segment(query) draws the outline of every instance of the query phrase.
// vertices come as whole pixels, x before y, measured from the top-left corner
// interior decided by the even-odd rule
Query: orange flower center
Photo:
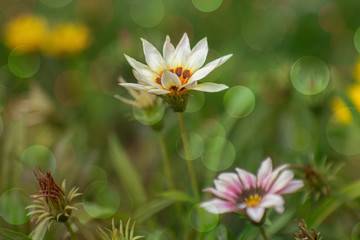
[[[253,194],[255,195],[250,195],[249,197],[245,198],[245,203],[250,207],[255,207],[259,205],[262,199],[258,194]]]
[[[176,74],[179,78],[181,83],[181,85],[183,85],[187,83],[192,74],[191,74],[190,70],[184,69],[182,67],[178,67],[175,69],[170,69],[169,71]],[[156,78],[155,82],[161,85],[161,79],[162,73],[161,71],[158,78]]]

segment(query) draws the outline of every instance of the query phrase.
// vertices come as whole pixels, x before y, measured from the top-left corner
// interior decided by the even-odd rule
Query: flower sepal
[[[169,105],[173,110],[175,112],[183,112],[187,109],[186,108],[188,102],[188,98],[189,94],[188,93],[184,93],[182,94],[176,94],[160,95]]]

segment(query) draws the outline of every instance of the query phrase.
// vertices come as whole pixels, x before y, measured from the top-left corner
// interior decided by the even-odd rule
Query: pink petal
[[[278,177],[281,172],[289,167],[289,164],[285,164],[278,167],[272,172],[270,176],[267,177],[264,181],[264,190],[268,190],[273,184],[274,182]]]
[[[255,175],[252,174],[242,169],[238,168],[236,168],[236,170],[239,176],[241,182],[244,188],[244,189],[255,188],[256,186],[256,179]]]
[[[265,189],[265,183],[264,181],[271,175],[272,171],[272,162],[270,158],[268,156],[268,158],[264,160],[261,164],[257,174],[257,186],[261,188]]]
[[[251,220],[257,223],[259,223],[263,217],[265,212],[265,209],[260,207],[250,207],[246,208],[246,213]]]
[[[239,193],[238,192],[233,186],[226,181],[219,179],[215,179],[214,182],[215,188],[220,192],[221,192],[230,198],[231,198],[232,201],[236,201],[237,198]]]
[[[217,178],[225,181],[232,185],[237,192],[237,193],[241,193],[243,189],[243,186],[242,186],[238,176],[236,173],[221,173]]]
[[[284,200],[280,195],[272,194],[266,194],[263,198],[259,206],[265,208],[269,208],[273,207],[280,206],[284,205]]]
[[[201,203],[200,206],[209,212],[215,214],[220,214],[229,212],[233,212],[238,211],[237,207],[232,203],[218,199],[214,199],[204,202]]]
[[[276,193],[288,185],[291,180],[294,176],[294,174],[293,172],[289,170],[286,170],[282,172],[271,187],[269,191],[269,193]]]
[[[278,191],[278,194],[285,194],[292,193],[298,190],[304,186],[304,184],[302,180],[293,180],[287,184],[284,188]]]
[[[232,195],[232,194],[225,192],[218,191],[217,189],[213,188],[207,188],[202,191],[207,192],[214,194],[212,195],[214,195],[219,198],[227,201],[234,202],[236,201],[236,196]]]

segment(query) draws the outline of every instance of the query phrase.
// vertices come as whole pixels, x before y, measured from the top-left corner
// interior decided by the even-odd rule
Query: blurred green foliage
[[[275,165],[289,163],[296,167],[297,178],[309,177],[303,166],[312,165],[312,177],[321,176],[321,183],[326,185],[327,192],[314,192],[314,179],[305,179],[306,187],[299,193],[286,197],[285,213],[281,216],[270,211],[265,227],[272,239],[290,239],[297,230],[296,218],[303,218],[320,232],[324,239],[360,239],[359,226],[360,211],[359,192],[360,128],[358,104],[347,97],[347,88],[360,79],[356,67],[359,45],[360,1],[352,0],[335,1],[321,0],[191,0],[20,0],[0,2],[0,146],[0,223],[1,227],[0,236],[8,236],[13,230],[28,235],[35,226],[31,223],[15,225],[6,219],[17,219],[15,209],[20,206],[4,200],[4,193],[15,188],[30,194],[38,190],[30,165],[48,166],[58,182],[66,178],[68,186],[78,186],[83,193],[90,184],[100,181],[116,193],[116,199],[106,199],[96,208],[97,196],[89,196],[86,201],[93,201],[93,209],[102,210],[103,204],[117,202],[108,208],[119,206],[114,217],[116,223],[131,216],[138,222],[136,232],[148,239],[195,239],[196,234],[200,239],[260,239],[257,229],[235,214],[220,216],[219,223],[209,226],[194,213],[190,183],[182,153],[180,134],[176,115],[168,107],[163,118],[163,132],[177,191],[169,191],[161,160],[162,153],[156,134],[151,128],[136,121],[131,107],[114,98],[115,94],[128,97],[127,91],[119,86],[117,80],[121,74],[127,82],[135,82],[131,68],[124,58],[124,53],[144,62],[140,38],[145,38],[161,50],[166,34],[176,43],[185,31],[189,35],[192,45],[205,36],[209,43],[208,61],[229,53],[235,54],[228,62],[208,76],[206,80],[225,84],[230,87],[229,91],[210,94],[192,93],[184,118],[187,130],[194,138],[192,148],[196,157],[193,161],[200,187],[204,188],[212,185],[212,179],[221,171],[229,171],[239,167],[255,172],[261,160],[268,156],[272,157]],[[8,42],[16,37],[29,40],[40,29],[39,25],[26,25],[25,30],[7,31],[16,17],[28,15],[43,17],[49,31],[64,23],[81,23],[88,31],[75,30],[57,36],[66,54],[47,54],[55,45],[30,48]],[[82,207],[77,214],[77,226],[85,236],[96,234],[97,226],[110,228],[110,217],[104,220],[96,219]],[[341,123],[332,110],[332,102],[338,96],[351,110],[354,120],[352,125]],[[62,239],[64,227],[54,224],[44,239]],[[344,165],[334,176],[318,166],[325,157],[327,164]],[[27,239],[20,234],[9,239]],[[84,42],[79,40],[85,33],[87,38]],[[311,56],[312,62],[305,62],[307,56]],[[208,199],[208,195],[202,194],[202,200]],[[302,59],[303,65],[294,65]],[[47,41],[47,36],[39,38]]]

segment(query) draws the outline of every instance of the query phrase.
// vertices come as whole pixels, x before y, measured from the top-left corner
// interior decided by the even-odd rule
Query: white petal
[[[143,48],[146,61],[146,62],[149,66],[154,72],[159,72],[159,73],[163,70],[167,68],[166,65],[165,61],[159,51],[150,43],[146,40],[145,39],[141,39],[143,43]]]
[[[161,79],[161,83],[164,88],[167,89],[171,89],[169,88],[174,87],[178,88],[182,85],[181,84],[179,77],[176,74],[169,71],[163,71]]]
[[[146,90],[144,91],[151,89],[151,87],[149,86],[145,86],[140,84],[132,83],[121,83],[118,85],[120,85],[126,88],[131,88],[137,90],[143,90],[141,91]]]
[[[203,39],[199,41],[193,49],[192,49],[190,54],[186,62],[185,69],[189,69],[191,72],[195,72],[196,71],[203,65],[205,61],[207,56],[208,50],[207,38],[203,38]]]
[[[265,208],[269,208],[273,207],[280,206],[284,205],[284,200],[280,195],[274,194],[266,194],[263,198],[259,206]]]
[[[171,92],[163,89],[152,89],[147,91],[150,93],[152,93],[158,95],[163,95],[168,94]]]
[[[180,90],[184,88],[188,89],[189,90],[193,89],[198,85],[196,81],[195,82],[187,83],[181,86],[179,89]]]
[[[175,47],[171,44],[169,35],[168,37],[167,35],[166,38],[163,48],[163,56],[168,67],[170,67],[173,61],[174,56],[175,52]]]
[[[189,55],[191,51],[190,46],[189,39],[186,33],[185,32],[181,39],[176,48],[172,65],[175,68],[184,66]]]
[[[219,84],[208,82],[206,83],[199,84],[195,87],[191,89],[194,90],[206,92],[218,92],[224,90],[228,88],[229,87],[223,84]]]
[[[268,178],[272,172],[272,162],[270,158],[268,156],[268,158],[264,160],[261,164],[257,174],[257,186],[261,188],[265,189],[264,180]]]
[[[253,220],[251,221],[253,221],[257,223],[259,223],[263,217],[265,212],[265,209],[260,207],[250,207],[246,208],[246,210],[247,215]]]
[[[134,99],[138,98],[140,94],[138,92],[131,88],[127,88],[127,89],[130,94]],[[127,83],[123,78],[121,75],[118,79],[119,81],[119,86],[122,83]],[[118,95],[115,95],[115,97],[119,99],[124,102],[125,102],[126,98],[124,98]]]
[[[238,210],[236,206],[232,203],[218,199],[212,199],[212,200],[201,203],[200,206],[209,212],[215,214],[220,214],[229,212],[233,212]]]
[[[238,176],[236,173],[228,173],[224,172],[226,173],[221,173],[217,178],[228,182],[236,189],[238,193],[241,193],[243,189],[243,186],[242,186]]]
[[[282,189],[278,191],[278,194],[285,194],[292,193],[298,190],[304,186],[304,184],[302,180],[293,180],[287,184],[287,186]]]
[[[232,55],[233,54],[229,54],[229,55],[224,56],[213,61],[209,63],[197,71],[190,77],[189,82],[196,81],[197,81],[205,77],[212,71],[216,68],[220,66],[228,60]]]
[[[151,77],[152,79],[156,79],[156,78],[158,75],[151,70],[148,66],[126,55],[125,56],[125,57],[130,65],[139,73],[145,76]]]
[[[293,172],[289,170],[286,170],[282,172],[281,173],[274,183],[271,187],[269,191],[269,193],[276,193],[281,190],[288,185],[291,180],[294,176],[294,174]]]
[[[154,87],[154,88],[158,88],[162,89],[162,86],[153,80],[157,78],[149,78],[149,76],[143,75],[138,72],[137,71],[133,69],[133,73],[134,77],[138,80],[139,83],[142,83],[146,85],[150,85]]]
[[[242,169],[238,168],[236,168],[236,170],[239,176],[239,178],[244,188],[244,189],[255,188],[256,186],[256,177],[252,174]]]

